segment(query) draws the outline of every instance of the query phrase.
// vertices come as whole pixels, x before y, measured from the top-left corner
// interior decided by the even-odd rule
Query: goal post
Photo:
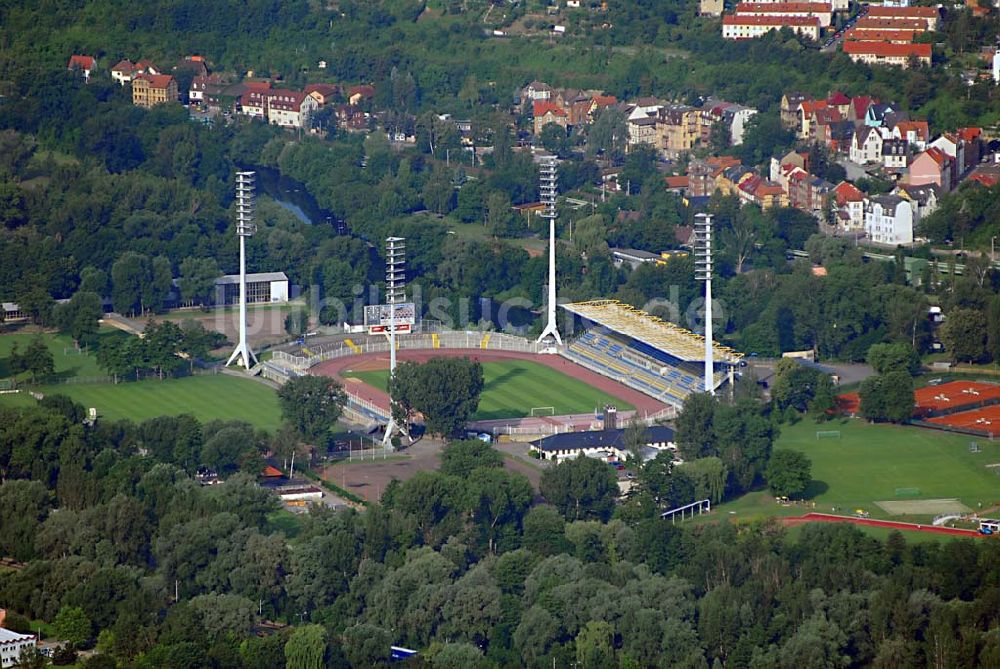
[[[839,439],[841,436],[840,430],[829,430],[825,431],[816,431],[816,440],[827,438]]]
[[[540,414],[545,415],[554,416],[554,407],[550,406],[545,407],[534,407],[530,409],[530,416],[533,417],[537,416],[536,412],[543,411],[547,411],[547,414]]]

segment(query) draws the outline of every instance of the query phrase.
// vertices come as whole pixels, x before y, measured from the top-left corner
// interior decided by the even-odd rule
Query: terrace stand
[[[695,514],[701,515],[711,511],[711,503],[710,499],[704,499],[661,513],[661,518],[670,518],[673,525],[679,513],[682,521],[687,518],[690,511],[690,518],[693,518]]]

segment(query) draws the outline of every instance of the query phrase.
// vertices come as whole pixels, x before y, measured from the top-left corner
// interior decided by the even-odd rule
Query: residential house
[[[722,38],[735,40],[756,38],[769,32],[787,27],[795,33],[818,42],[820,32],[820,19],[814,16],[767,16],[725,15],[722,22]]]
[[[890,30],[874,29],[860,30],[855,28],[851,28],[844,32],[844,41],[868,41],[883,42],[899,44],[908,44],[913,42],[914,38],[917,33],[911,30]]]
[[[616,97],[612,95],[595,95],[590,100],[587,110],[585,122],[593,122],[604,109],[617,105],[618,101]]]
[[[332,84],[319,83],[306,85],[303,92],[315,99],[320,108],[332,102],[336,97],[339,92],[339,87]]]
[[[845,119],[825,126],[819,126],[817,129],[817,137],[822,136],[828,149],[833,153],[844,154],[849,153],[855,130],[855,124],[849,120]]]
[[[374,86],[370,85],[357,85],[348,89],[346,97],[350,105],[356,106],[374,98],[375,92]]]
[[[687,193],[688,197],[707,197],[713,195],[717,187],[717,179],[725,169],[740,165],[739,159],[729,156],[711,157],[705,160],[695,159],[689,161],[687,175],[689,180]]]
[[[846,117],[849,111],[851,104],[851,98],[839,91],[835,91],[830,93],[827,99],[827,103],[828,107],[836,109],[842,117]]]
[[[742,204],[752,203],[765,210],[775,207],[789,207],[788,195],[780,184],[766,180],[756,175],[750,175],[741,179],[735,190]]]
[[[717,123],[723,123],[731,145],[736,146],[742,144],[745,128],[748,121],[757,111],[756,109],[729,102],[708,99],[702,107],[701,120],[701,140],[707,142],[712,126]]]
[[[888,170],[903,170],[907,167],[909,156],[909,145],[906,139],[884,139],[882,143],[882,155],[883,167]]]
[[[138,74],[133,77],[132,84],[133,105],[148,108],[161,104],[177,101],[178,97],[177,83],[172,75],[146,74]]]
[[[859,124],[864,123],[867,115],[868,109],[872,104],[877,104],[878,100],[869,96],[856,96],[852,98],[846,119],[850,121],[854,124]]]
[[[983,156],[982,129],[974,127],[958,128],[955,133],[963,144],[964,148],[964,160],[962,164],[962,174],[966,173],[978,165]]]
[[[831,195],[835,189],[834,185],[799,168],[794,168],[788,178],[787,195],[787,205],[807,212],[822,220],[829,207]]]
[[[226,81],[220,74],[212,74],[203,76],[195,76],[192,81],[188,94],[189,102],[193,104],[218,104],[218,99],[226,85]]]
[[[853,61],[871,64],[897,66],[907,70],[913,60],[921,64],[931,66],[932,44],[919,43],[915,44],[900,44],[888,42],[864,41],[844,41],[843,46],[843,52],[849,56]]]
[[[792,92],[783,94],[780,104],[780,120],[783,127],[790,129],[797,130],[801,125],[799,118],[799,106],[811,98],[807,95],[800,92]]]
[[[939,149],[949,156],[953,161],[951,165],[951,180],[952,188],[956,186],[965,172],[966,158],[966,146],[965,142],[958,133],[944,133],[929,143],[927,147]]]
[[[69,60],[67,68],[70,72],[82,74],[86,82],[89,82],[90,77],[96,65],[96,59],[91,56],[73,54]]]
[[[134,75],[136,66],[128,58],[120,60],[116,65],[112,67],[110,72],[112,80],[123,86],[127,83],[131,82]]]
[[[742,182],[748,179],[756,177],[758,180],[762,180],[755,174],[752,169],[746,167],[741,164],[725,168],[718,173],[716,177],[716,188],[725,196],[738,195],[739,187]]]
[[[658,147],[663,151],[667,158],[674,159],[684,153],[691,151],[702,138],[702,113],[700,109],[684,105],[667,105],[660,109],[657,116]]]
[[[899,184],[892,193],[910,202],[915,223],[932,213],[937,208],[940,190],[938,186],[932,184],[916,186],[909,184]]]
[[[537,101],[533,103],[533,112],[534,134],[540,135],[544,127],[550,123],[554,123],[565,130],[568,125],[568,115],[566,111],[553,102],[545,101]]]
[[[808,153],[802,153],[794,151],[790,151],[781,157],[774,157],[770,158],[769,175],[770,180],[781,183],[784,178],[783,173],[787,173],[793,168],[799,168],[807,172],[809,168],[809,157]]]
[[[869,199],[865,206],[865,231],[870,241],[875,243],[894,246],[912,244],[913,240],[913,211],[909,201],[895,195],[879,195]]]
[[[270,124],[290,128],[298,128],[309,127],[309,116],[317,110],[319,105],[315,98],[304,92],[280,89],[270,91],[267,97],[267,104],[268,110],[267,119]]]
[[[892,128],[892,136],[893,138],[906,140],[913,149],[919,151],[923,151],[929,138],[929,129],[927,121],[908,121],[897,122]]]
[[[845,181],[837,185],[832,191],[837,209],[837,217],[838,223],[848,230],[860,230],[864,228],[865,221],[864,214],[865,194],[849,182]]]
[[[271,89],[271,84],[268,82],[244,82],[242,86],[244,90],[240,97],[240,109],[241,113],[251,118],[257,118],[266,119],[267,109],[267,94]]]
[[[197,55],[190,55],[184,57],[172,68],[174,72],[179,72],[184,71],[191,72],[194,77],[204,77],[209,75],[207,64],[203,56]]]
[[[918,6],[906,7],[897,7],[872,5],[868,7],[867,17],[875,19],[919,21],[925,30],[934,31],[938,29],[941,18],[940,11],[937,7]]]
[[[923,152],[915,156],[909,165],[909,172],[906,179],[906,183],[912,185],[924,185],[933,184],[939,187],[944,194],[953,188],[952,177],[954,162],[953,158],[937,147],[929,147]]]
[[[766,17],[817,18],[821,28],[828,28],[832,20],[832,8],[830,3],[822,2],[738,2],[735,7],[735,16]]]
[[[135,65],[134,74],[145,74],[158,75],[163,73],[152,61],[145,59],[140,59]]]
[[[810,100],[812,99],[801,102],[798,109],[798,116],[799,124],[796,135],[798,139],[809,139],[814,133],[812,126],[817,111],[826,109],[827,105],[826,100]]]
[[[864,119],[864,125],[871,127],[878,128],[887,125],[886,120],[898,111],[899,107],[894,103],[884,103],[874,102],[867,107]]]
[[[884,139],[878,129],[870,126],[860,126],[855,130],[849,152],[850,161],[858,164],[881,163]]]
[[[547,84],[536,80],[528,84],[523,90],[521,98],[525,101],[532,103],[538,101],[545,101],[550,100],[553,96],[553,88]]]
[[[854,30],[861,33],[872,30],[883,31],[909,31],[920,34],[926,31],[926,21],[918,19],[876,18],[866,16],[857,20],[854,26]]]

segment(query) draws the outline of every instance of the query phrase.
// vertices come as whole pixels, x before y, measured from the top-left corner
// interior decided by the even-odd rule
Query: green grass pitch
[[[474,419],[483,420],[529,416],[533,407],[553,407],[555,415],[588,413],[609,403],[615,405],[620,411],[633,410],[633,406],[549,367],[525,360],[482,362],[485,384]],[[388,369],[363,372],[347,372],[345,376],[358,379],[378,389],[386,391],[388,379]],[[547,411],[535,414],[547,415]]]
[[[36,389],[45,395],[63,394],[86,407],[97,407],[99,417],[111,420],[130,419],[137,422],[164,415],[190,414],[203,421],[218,419],[247,421],[257,427],[273,430],[280,424],[280,412],[276,392],[269,387],[255,381],[224,375],[211,375],[159,380],[153,379],[115,384],[69,384],[46,386]],[[27,397],[22,393],[17,395],[0,395],[0,406],[24,405]]]
[[[873,502],[882,500],[956,498],[974,511],[988,508],[1000,503],[1000,477],[996,473],[999,468],[986,466],[1000,463],[1000,441],[994,442],[980,438],[909,426],[873,425],[858,419],[845,419],[823,424],[804,419],[796,424],[783,426],[774,448],[787,448],[803,452],[811,459],[813,483],[806,496],[817,503],[815,509],[797,505],[781,507],[773,503],[766,493],[754,492],[718,507],[720,513],[740,518],[747,518],[774,515],[800,515],[812,510],[829,513],[836,507],[836,513],[848,515],[860,507],[875,517],[890,517]],[[816,439],[817,430],[840,429],[841,438]],[[919,488],[919,496],[897,497],[897,489]],[[979,442],[981,453],[969,452],[970,441]]]

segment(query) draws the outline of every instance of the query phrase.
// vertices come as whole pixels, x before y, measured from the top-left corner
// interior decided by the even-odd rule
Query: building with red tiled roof
[[[665,179],[667,190],[686,192],[690,181],[689,177],[685,175],[680,175],[676,176],[672,175],[670,176],[666,176]]]
[[[906,140],[910,145],[918,150],[923,150],[929,138],[929,126],[927,121],[917,121],[908,120],[897,122],[891,130],[894,138]]]
[[[921,33],[926,31],[926,21],[918,19],[876,18],[866,16],[856,21],[854,28],[856,31],[871,30],[889,31],[892,30],[903,30]]]
[[[132,78],[132,93],[134,105],[146,108],[150,108],[156,105],[178,100],[178,90],[177,83],[172,75],[138,74]]]
[[[930,44],[899,44],[883,42],[863,41],[845,41],[843,45],[843,50],[853,61],[872,64],[898,66],[905,69],[909,67],[912,59],[929,66],[931,64],[932,48]]]
[[[535,135],[539,135],[546,124],[553,123],[565,129],[568,125],[568,113],[556,104],[546,100],[538,100],[533,103],[533,126]]]
[[[135,73],[141,73],[155,75],[161,74],[161,70],[151,61],[147,59],[140,59],[135,65]]]
[[[819,19],[821,27],[825,28],[831,25],[833,9],[829,3],[819,2],[738,2],[735,8],[735,16],[759,16],[814,17]]]
[[[82,73],[86,82],[88,81],[96,64],[96,59],[91,56],[74,54],[70,57],[67,68],[69,71]]]
[[[305,93],[315,98],[319,106],[324,106],[333,100],[339,91],[339,87],[332,84],[319,83],[307,85],[304,89]]]
[[[785,16],[779,15],[769,16],[728,15],[723,17],[722,26],[722,38],[735,40],[756,38],[770,31],[787,27],[797,34],[802,35],[813,40],[818,40],[820,33],[820,18],[813,16]]]
[[[131,82],[133,76],[135,72],[135,66],[128,58],[120,60],[110,71],[112,80],[123,86],[127,83]]]
[[[942,192],[949,192],[953,186],[952,177],[955,159],[937,147],[931,147],[917,155],[910,164],[906,182],[913,185],[922,185],[933,184],[939,186]]]
[[[844,41],[881,41],[900,44],[907,44],[912,42],[916,33],[912,30],[898,30],[866,29],[859,30],[851,27],[844,34]]]
[[[923,22],[927,30],[937,30],[940,19],[940,11],[935,7],[918,6],[902,7],[893,7],[870,5],[867,13],[868,17],[880,19],[891,19],[918,20]]]
[[[371,85],[357,85],[348,89],[346,96],[350,105],[357,105],[364,101],[374,98],[375,94],[375,87]]]

